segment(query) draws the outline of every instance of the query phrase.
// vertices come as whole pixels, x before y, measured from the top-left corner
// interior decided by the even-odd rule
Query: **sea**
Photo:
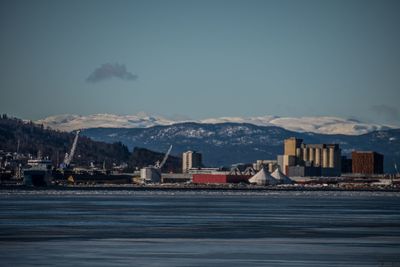
[[[0,266],[400,266],[400,192],[300,191],[194,191],[152,190],[146,191],[124,190],[0,190]]]

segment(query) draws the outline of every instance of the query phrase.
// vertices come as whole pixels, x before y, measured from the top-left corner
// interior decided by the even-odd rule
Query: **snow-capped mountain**
[[[266,116],[261,116],[259,117],[224,117],[213,119],[207,119],[199,121],[202,123],[221,123],[225,122],[248,123],[260,126],[276,126],[281,127],[287,130],[298,132],[309,132],[323,134],[334,134],[357,135],[364,134],[373,131],[394,128],[389,126],[376,124],[365,123],[355,120],[327,116],[311,117],[288,117]]]
[[[63,131],[71,131],[79,129],[100,128],[146,128],[159,125],[170,125],[176,123],[175,121],[166,119],[159,116],[150,116],[143,113],[139,113],[135,115],[125,115],[103,114],[95,114],[86,116],[65,114],[52,116],[36,121],[37,124],[42,124],[47,127]]]
[[[183,152],[189,150],[200,151],[203,155],[203,160],[206,166],[219,166],[242,162],[253,162],[258,159],[276,159],[276,156],[283,153],[283,140],[293,136],[303,139],[305,143],[310,144],[332,143],[339,144],[343,155],[347,155],[354,150],[373,150],[383,154],[385,158],[385,170],[393,172],[393,162],[400,162],[400,129],[377,131],[361,135],[331,135],[312,133],[300,133],[286,130],[280,127],[272,126],[258,126],[253,124],[225,123],[208,124],[200,123],[181,123],[172,125],[143,128],[94,128],[83,130],[82,134],[94,140],[111,143],[120,142],[128,146],[129,150],[135,147],[141,147],[156,151],[166,151],[171,144],[173,145],[172,154],[179,155]]]
[[[173,155],[179,155],[186,150],[198,150],[203,154],[204,162],[207,166],[220,166],[240,162],[253,162],[258,159],[275,159],[277,155],[282,154],[284,139],[293,136],[303,139],[306,144],[333,143],[340,145],[344,156],[355,150],[373,150],[385,155],[385,171],[394,172],[393,162],[400,162],[399,148],[400,144],[400,129],[384,129],[388,126],[363,123],[358,121],[332,117],[302,117],[296,118],[265,116],[244,118],[240,117],[226,117],[195,121],[181,122],[156,116],[141,114],[129,116],[122,116],[106,114],[98,114],[88,116],[68,115],[50,117],[40,122],[48,126],[64,130],[84,129],[81,134],[94,140],[111,143],[120,142],[128,146],[129,150],[135,147],[141,147],[156,151],[166,151],[169,145],[173,144]]]
[[[59,115],[53,116],[37,121],[37,123],[42,124],[47,127],[64,131],[72,131],[78,129],[101,128],[146,128],[161,125],[170,125],[185,122],[192,122],[214,124],[224,123],[228,122],[233,123],[247,123],[259,126],[276,126],[281,127],[287,130],[299,132],[309,132],[323,134],[334,134],[359,135],[378,130],[382,130],[392,128],[396,128],[390,126],[360,122],[360,121],[335,117],[322,116],[318,117],[280,117],[274,116],[238,117],[227,117],[213,118],[198,120],[175,120],[169,119],[159,116],[151,116],[144,113],[139,113],[134,115],[95,114],[86,116],[76,115]]]

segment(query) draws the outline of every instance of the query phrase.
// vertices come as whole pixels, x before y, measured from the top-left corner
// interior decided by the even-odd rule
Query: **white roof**
[[[277,180],[268,173],[265,169],[266,168],[262,168],[260,171],[249,179],[249,182],[254,184],[261,185],[275,185],[279,183],[279,181]]]
[[[281,172],[279,168],[275,168],[277,169],[270,175],[279,181],[280,183],[287,184],[293,184],[294,182],[293,180]]]

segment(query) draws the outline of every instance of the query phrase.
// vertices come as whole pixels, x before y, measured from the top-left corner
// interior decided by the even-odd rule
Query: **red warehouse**
[[[248,183],[248,181],[251,176],[252,175],[238,175],[218,174],[193,174],[193,178],[192,179],[193,183],[200,183],[198,184],[205,183],[214,183],[218,184],[235,183],[242,183],[240,182]]]

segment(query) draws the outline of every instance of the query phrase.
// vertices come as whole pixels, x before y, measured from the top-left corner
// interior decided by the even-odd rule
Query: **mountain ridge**
[[[267,115],[263,116],[245,117],[227,117],[211,118],[199,120],[181,119],[182,120],[167,119],[161,116],[153,116],[142,113],[134,115],[95,114],[85,116],[68,114],[51,116],[44,119],[38,120],[35,122],[50,128],[65,131],[71,131],[79,129],[98,128],[147,128],[162,125],[170,125],[188,122],[193,122],[205,124],[216,124],[229,122],[234,123],[248,123],[259,126],[277,126],[289,130],[299,132],[310,132],[322,134],[336,134],[357,135],[379,130],[391,129],[396,127],[392,125],[387,125],[361,122],[357,120],[330,116],[298,117],[282,117]]]
[[[400,164],[400,129],[381,130],[355,136],[338,134],[334,135],[311,133],[300,133],[288,130],[275,126],[257,126],[252,124],[238,123],[203,124],[190,122],[164,126],[157,126],[146,128],[94,128],[83,130],[83,134],[95,140],[106,142],[114,142],[119,141],[131,148],[137,146],[159,151],[166,150],[171,143],[174,147],[172,153],[177,154],[187,150],[195,150],[203,153],[204,164],[217,167],[234,163],[246,163],[253,162],[258,159],[276,159],[276,156],[283,153],[283,140],[293,136],[303,139],[306,144],[321,143],[336,143],[340,145],[343,155],[349,155],[354,150],[373,150],[385,155],[385,167],[388,172],[394,172],[393,163]]]

